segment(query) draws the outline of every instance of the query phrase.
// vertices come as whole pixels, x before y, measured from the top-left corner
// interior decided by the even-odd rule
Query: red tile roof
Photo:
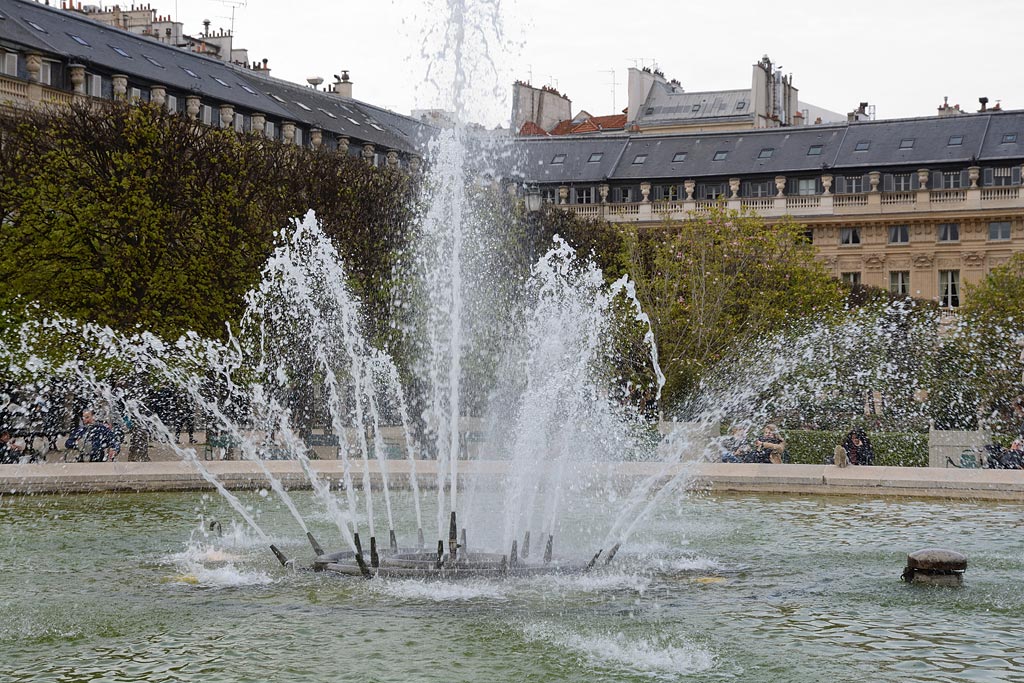
[[[519,136],[548,136],[549,133],[532,121],[526,121],[522,126],[519,132]]]

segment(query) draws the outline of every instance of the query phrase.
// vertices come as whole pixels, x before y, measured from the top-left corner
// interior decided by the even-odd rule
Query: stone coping
[[[596,463],[597,472],[617,476],[626,487],[643,478],[653,478],[654,485],[662,485],[680,473],[688,479],[687,488],[715,492],[742,492],[792,494],[896,496],[954,499],[986,499],[1024,503],[1024,470],[880,467],[838,467],[831,465],[787,465],[700,463],[668,464],[653,462]],[[159,462],[63,463],[0,466],[0,494],[79,493],[106,491],[172,491],[212,489],[192,464],[180,461]],[[289,489],[309,488],[309,483],[298,461],[214,461],[201,463],[229,489],[252,489],[268,486],[261,464]],[[508,461],[477,460],[460,463],[460,477],[499,477],[508,473]],[[388,480],[394,488],[409,488],[410,462],[402,460],[388,461]],[[334,484],[343,480],[343,462],[335,460],[312,461],[312,468]],[[418,485],[424,489],[436,486],[436,461],[417,461]],[[383,481],[377,461],[366,464],[371,486],[377,488]],[[362,461],[350,462],[352,480],[361,488],[364,474]]]

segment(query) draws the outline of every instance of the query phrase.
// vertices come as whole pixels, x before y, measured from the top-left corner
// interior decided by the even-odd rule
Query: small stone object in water
[[[907,565],[902,575],[902,579],[908,583],[914,583],[944,586],[961,586],[963,581],[963,574],[967,566],[967,559],[965,555],[951,550],[936,548],[927,548],[908,554]]]

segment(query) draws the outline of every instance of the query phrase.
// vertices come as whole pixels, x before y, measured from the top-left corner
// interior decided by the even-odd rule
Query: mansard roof
[[[750,89],[697,92],[685,92],[676,84],[655,81],[642,107],[636,114],[636,121],[642,125],[650,127],[665,123],[676,123],[681,121],[742,120],[751,118]]]
[[[520,150],[518,174],[529,182],[554,183],[648,180],[709,177],[766,176],[797,174],[843,173],[844,168],[854,172],[908,170],[948,165],[966,166],[977,163],[1015,163],[1024,160],[1024,111],[996,111],[953,117],[872,121],[707,133],[592,135],[539,138],[519,138],[516,143]],[[587,162],[595,152],[603,153],[599,162]],[[565,155],[561,163],[551,164],[557,155]]]
[[[46,55],[61,57],[71,63],[82,63],[93,73],[127,75],[132,86],[165,85],[174,95],[194,94],[206,99],[208,104],[225,103],[245,111],[319,127],[324,131],[402,151],[416,151],[433,129],[422,122],[351,99],[263,75],[247,68],[164,44],[152,38],[127,32],[92,20],[84,16],[26,0],[0,0],[0,43],[20,49],[35,49]]]

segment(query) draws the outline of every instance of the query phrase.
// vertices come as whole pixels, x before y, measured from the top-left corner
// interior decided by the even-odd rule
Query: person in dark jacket
[[[115,432],[108,426],[97,421],[93,410],[87,409],[82,412],[82,424],[72,432],[65,444],[65,449],[78,451],[77,461],[96,462],[113,461],[117,454],[120,444]]]
[[[874,451],[866,432],[861,428],[856,428],[848,433],[842,445],[846,453],[849,464],[869,466],[874,464]]]

